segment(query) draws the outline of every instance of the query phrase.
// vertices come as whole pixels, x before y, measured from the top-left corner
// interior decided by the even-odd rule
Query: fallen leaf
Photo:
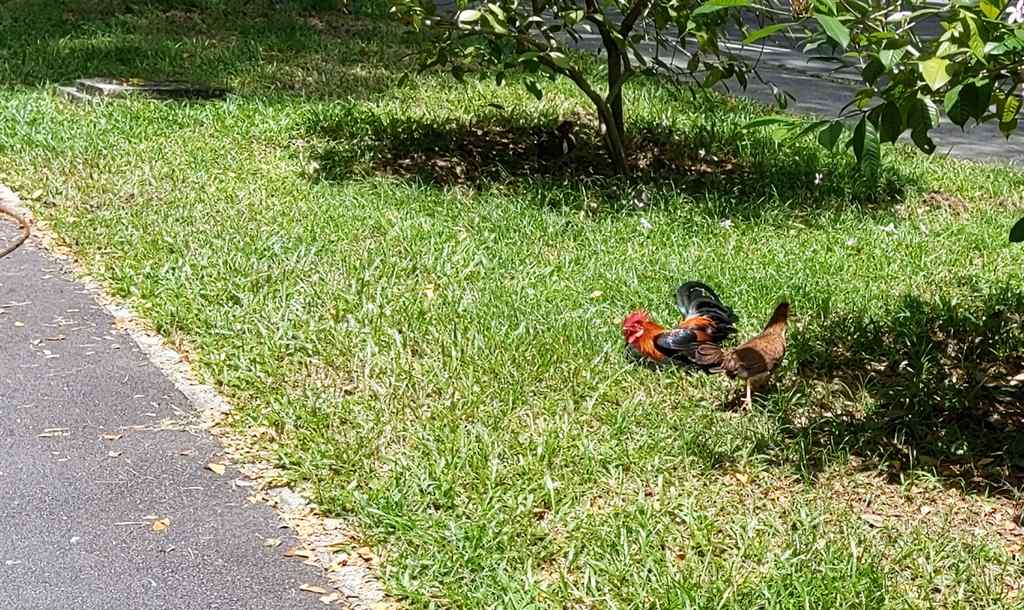
[[[217,463],[208,463],[206,467],[211,471],[218,475],[223,475],[227,467],[223,464]]]
[[[749,474],[745,473],[734,473],[733,477],[735,481],[743,485],[747,485],[751,482],[751,478]]]
[[[590,299],[595,299],[599,298],[603,296],[603,292],[599,290],[594,290],[590,295]]]
[[[152,530],[155,532],[160,532],[165,530],[169,528],[170,524],[169,518],[165,518],[161,519],[158,519],[152,523]]]
[[[319,599],[320,602],[326,605],[328,605],[340,599],[340,593],[330,593],[332,594],[321,596]]]
[[[271,548],[275,548],[283,542],[278,538],[266,538],[263,543],[263,546]]]
[[[875,514],[869,513],[864,513],[860,516],[863,520],[873,527],[879,528],[883,526],[885,522],[884,517]]]
[[[300,590],[312,593],[323,595],[329,593],[326,589],[314,585],[306,584],[302,584],[299,588]]]
[[[340,529],[344,526],[344,522],[340,519],[332,518],[324,518],[322,523],[326,529],[331,530],[335,530]]]
[[[364,546],[365,547],[360,547],[355,551],[360,557],[366,561],[371,562],[375,560],[375,557],[372,550],[368,547]]]
[[[117,440],[123,437],[123,434],[117,433],[102,434],[103,439],[110,441]]]
[[[285,552],[285,557],[293,557],[310,558],[314,555],[308,550],[303,548],[298,547],[294,547]]]

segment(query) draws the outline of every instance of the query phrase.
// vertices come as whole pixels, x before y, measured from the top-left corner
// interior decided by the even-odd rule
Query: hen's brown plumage
[[[740,378],[746,382],[746,407],[751,407],[751,385],[759,385],[765,381],[784,358],[786,346],[786,339],[785,335],[789,312],[789,303],[783,302],[778,305],[763,332],[734,349],[724,349],[717,345],[706,343],[696,344],[689,355],[691,360],[702,366],[712,366],[714,372],[722,372],[731,378]]]

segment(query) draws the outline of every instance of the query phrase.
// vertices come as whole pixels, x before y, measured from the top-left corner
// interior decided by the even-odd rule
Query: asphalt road
[[[237,475],[231,467],[220,477],[204,467],[218,455],[219,445],[204,433],[158,429],[162,421],[189,419],[195,410],[127,336],[112,329],[112,319],[51,258],[27,245],[0,261],[0,610],[187,609],[278,610],[324,608],[315,595],[298,590],[303,582],[324,586],[318,570],[282,556],[294,543],[269,508],[248,503],[245,490],[232,485]],[[0,223],[0,243],[16,234],[12,225]],[[169,519],[166,531],[152,531],[154,518]],[[274,549],[264,545],[265,538],[280,538],[284,543]]]

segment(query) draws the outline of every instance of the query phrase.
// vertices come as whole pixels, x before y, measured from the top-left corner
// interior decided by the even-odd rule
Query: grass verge
[[[1020,385],[1010,383],[1024,368],[1022,251],[1005,244],[1006,230],[1020,213],[1024,176],[1016,171],[888,151],[881,190],[861,183],[849,160],[800,143],[784,147],[738,127],[762,110],[747,102],[692,98],[648,80],[631,87],[626,108],[649,160],[633,179],[602,178],[587,128],[574,159],[551,167],[523,165],[524,140],[536,128],[576,114],[586,123],[585,102],[564,83],[549,86],[544,107],[519,89],[432,75],[400,84],[395,71],[414,42],[382,24],[323,11],[273,10],[263,3],[116,6],[85,1],[60,5],[19,1],[0,21],[0,175],[27,196],[95,274],[193,355],[196,369],[237,403],[236,425],[270,428],[279,464],[329,512],[353,518],[383,555],[385,584],[413,607],[846,608],[1002,608],[1015,606],[1022,577],[1016,507],[1024,474]],[[723,410],[734,389],[720,378],[631,367],[622,356],[617,323],[628,309],[642,305],[668,321],[675,284],[694,278],[710,282],[741,315],[741,334],[756,332],[778,298],[794,302],[795,322],[785,369],[751,414]],[[93,74],[212,80],[238,93],[219,103],[173,104],[140,101],[72,106],[50,96],[48,83]]]

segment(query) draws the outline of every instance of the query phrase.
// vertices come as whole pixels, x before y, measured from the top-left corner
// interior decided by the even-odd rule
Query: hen
[[[733,349],[724,349],[720,346],[709,342],[690,345],[687,355],[694,363],[711,368],[711,372],[722,372],[732,379],[739,378],[746,383],[746,397],[745,406],[750,409],[752,386],[763,384],[784,358],[786,347],[786,333],[789,311],[789,304],[783,301],[777,307],[762,333]]]
[[[658,363],[667,361],[682,364],[694,363],[688,353],[698,344],[714,344],[722,341],[735,332],[737,318],[731,309],[725,305],[713,290],[704,283],[691,281],[681,285],[676,291],[676,306],[685,318],[674,328],[667,329],[653,321],[648,312],[640,310],[631,312],[623,321],[622,329],[628,353],[641,360]]]

